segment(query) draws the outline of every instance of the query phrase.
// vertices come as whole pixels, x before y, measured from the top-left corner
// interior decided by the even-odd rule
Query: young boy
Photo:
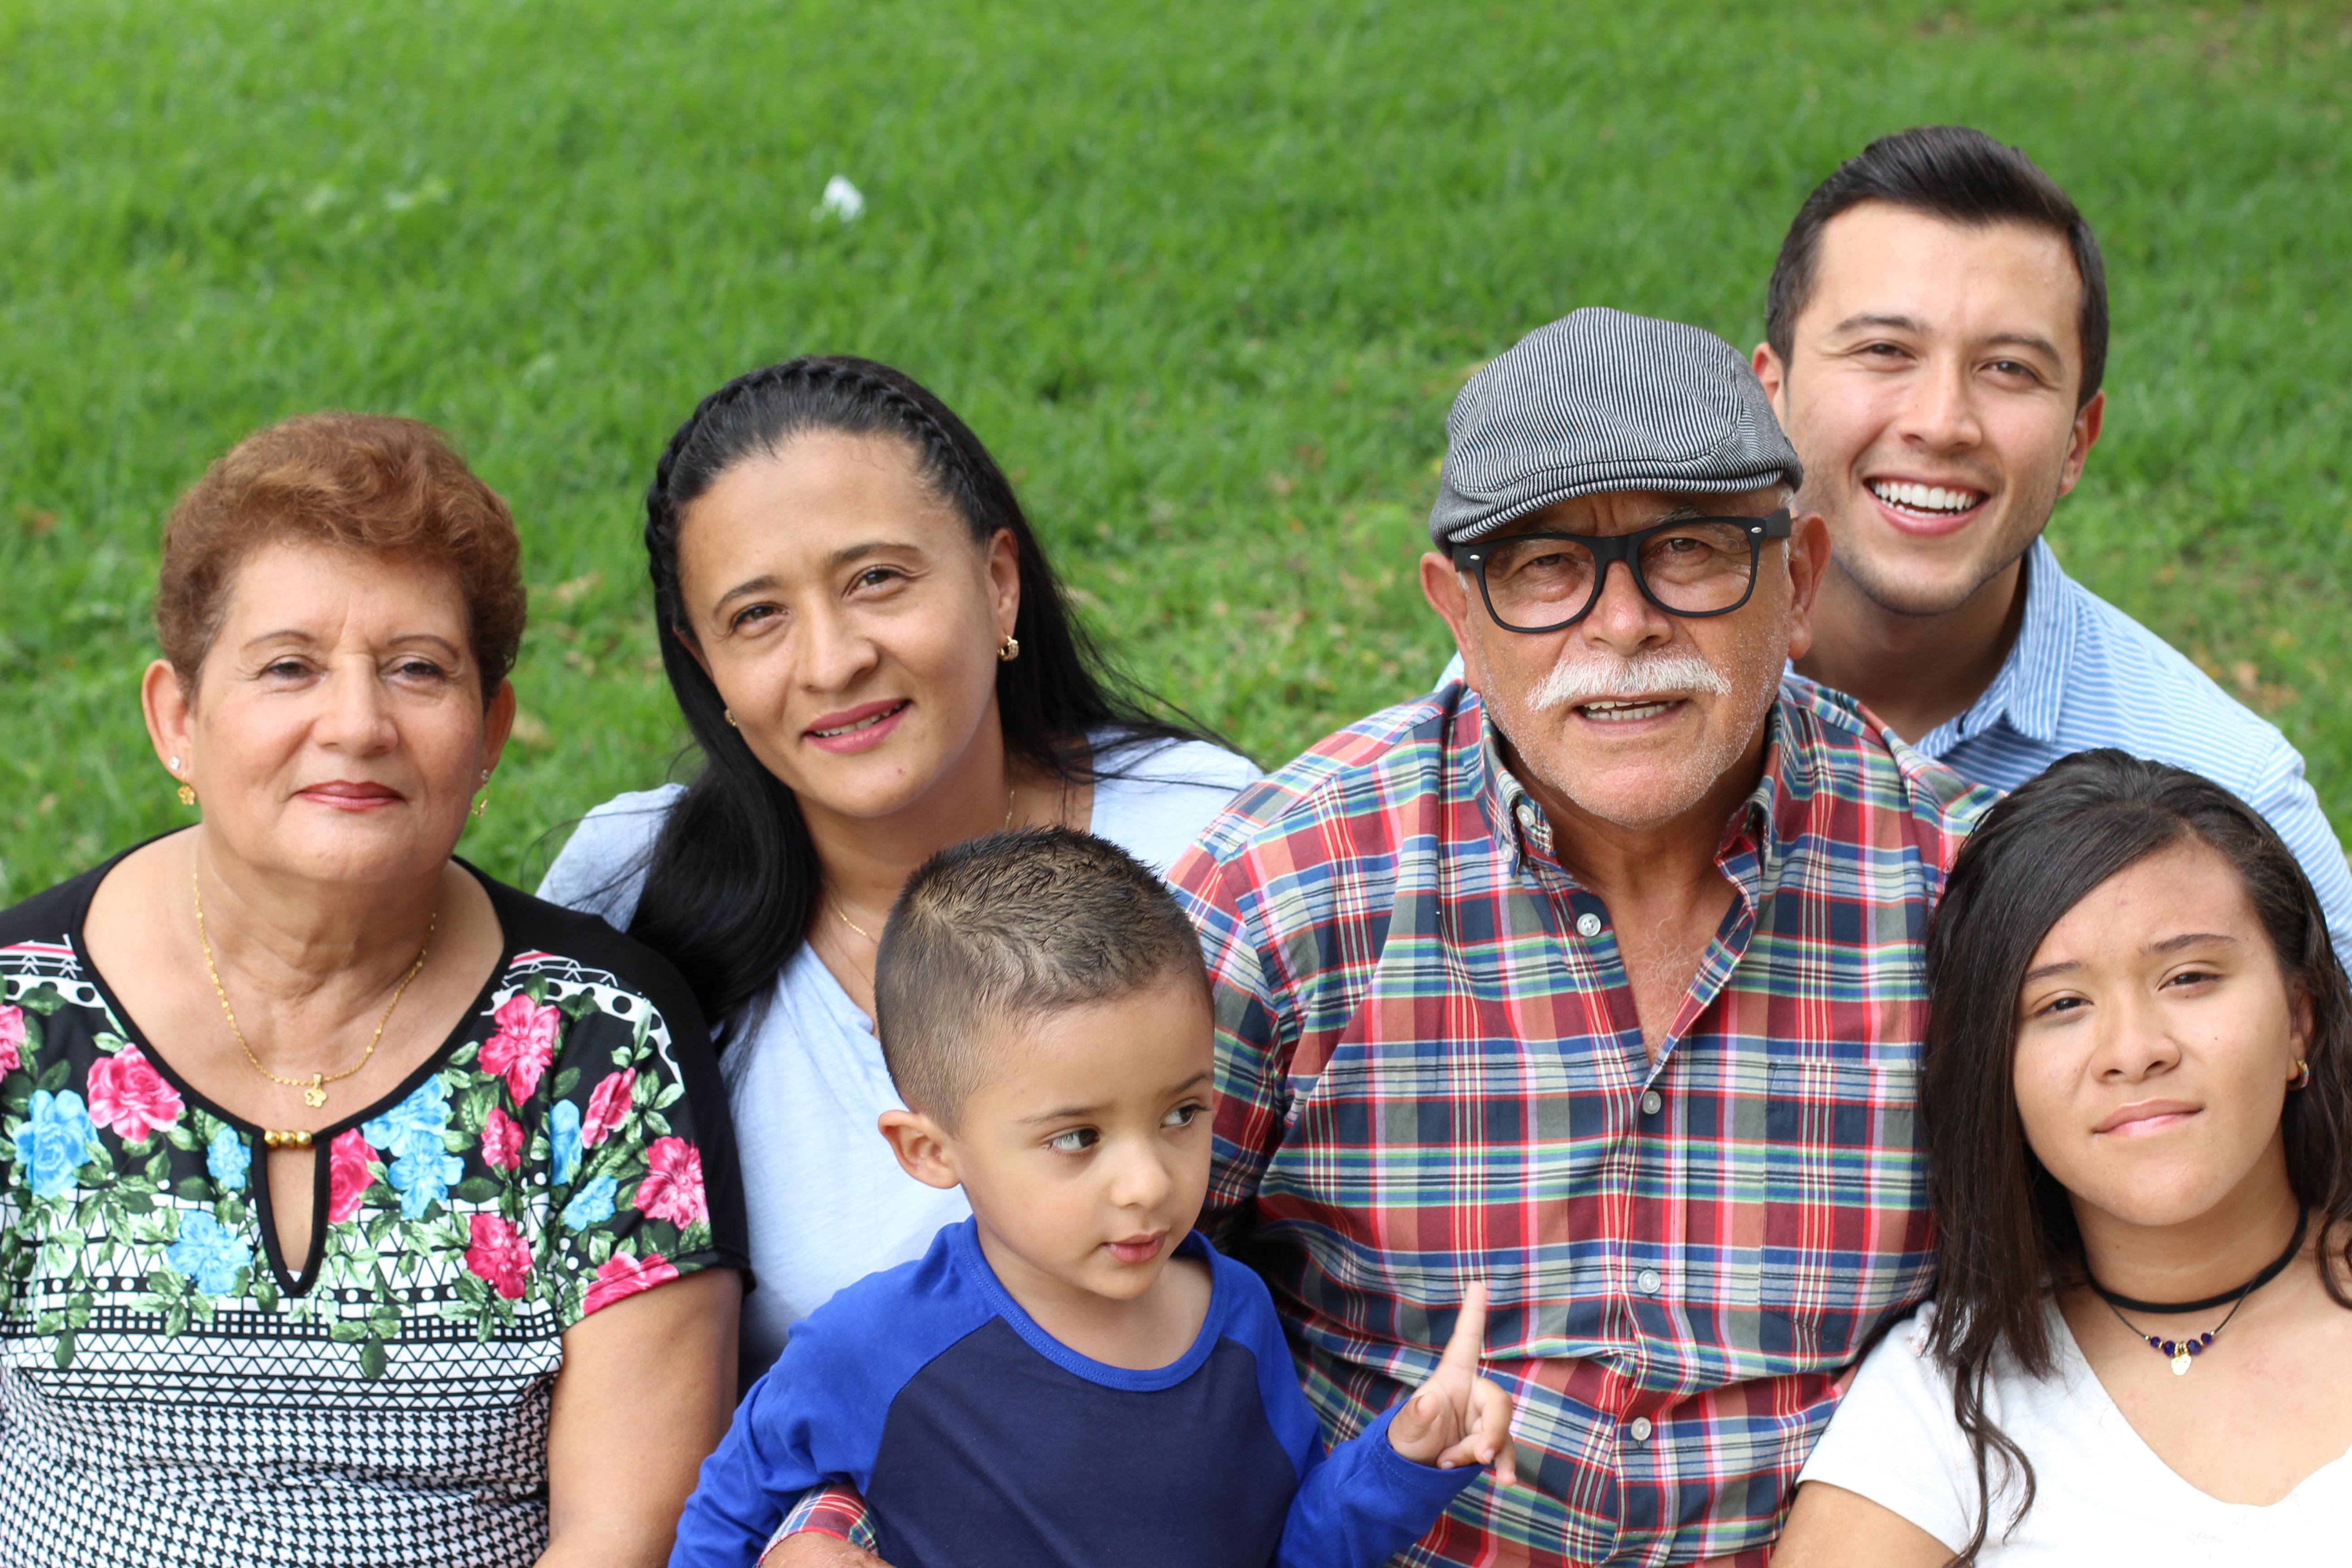
[[[919,1181],[965,1189],[973,1217],[941,1231],[925,1258],[852,1285],[796,1327],[782,1356],[745,1398],[682,1518],[672,1565],[750,1565],[800,1492],[830,1480],[853,1484],[866,1499],[883,1557],[893,1568],[1261,1568],[1373,1567],[1416,1540],[1486,1464],[1512,1479],[1508,1395],[1478,1374],[1485,1290],[1473,1286],[1437,1371],[1412,1397],[1326,1456],[1265,1284],[1192,1233],[1211,1173],[1212,1016],[1195,933],[1157,877],[1117,847],[1081,833],[1051,829],[999,834],[941,852],[908,881],[887,924],[875,973],[878,1035],[893,1081],[908,1108],[880,1119],[902,1164]]]

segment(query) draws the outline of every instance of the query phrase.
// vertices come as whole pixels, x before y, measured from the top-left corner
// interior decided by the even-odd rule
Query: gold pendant
[[[2170,1362],[2172,1373],[2177,1376],[2185,1376],[2189,1372],[2192,1363],[2192,1358],[2189,1350],[2184,1346],[2177,1350]]]
[[[326,1103],[328,1097],[320,1078],[314,1078],[313,1084],[303,1089],[302,1096],[307,1105],[314,1109],[321,1107]]]

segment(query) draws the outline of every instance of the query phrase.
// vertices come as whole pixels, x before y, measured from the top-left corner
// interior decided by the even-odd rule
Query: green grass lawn
[[[2338,826],[2352,825],[2352,697],[2342,690],[2351,580],[2351,15],[2342,4],[1852,5],[1297,4],[1258,6],[488,0],[367,6],[0,0],[0,902],[185,818],[144,741],[136,702],[158,527],[174,495],[250,426],[320,405],[406,412],[447,427],[522,520],[535,617],[517,680],[526,718],[469,853],[499,874],[533,876],[552,830],[611,793],[663,777],[681,743],[644,608],[639,497],[661,443],[699,395],[740,368],[808,350],[856,351],[904,365],[961,409],[1003,459],[1097,626],[1139,677],[1275,763],[1334,726],[1423,687],[1448,647],[1412,582],[1448,402],[1468,368],[1577,303],[1605,303],[1696,321],[1747,347],[1760,334],[1762,278],[1801,195],[1870,136],[1927,120],[1967,120],[2026,147],[2077,197],[2107,247],[2116,321],[2107,436],[2052,534],[2069,568],[2189,650],[2295,739]],[[840,172],[869,200],[856,225],[813,220],[819,191]]]

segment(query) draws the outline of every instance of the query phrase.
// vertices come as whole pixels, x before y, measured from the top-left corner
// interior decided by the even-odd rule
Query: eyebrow
[[[2153,954],[2169,953],[2201,943],[2215,942],[2239,945],[2239,939],[2227,933],[2194,931],[2179,934],[2150,945],[2145,951]]]
[[[2224,933],[2199,931],[2179,933],[2149,945],[2142,951],[2150,955],[2170,954],[2202,943],[2215,942],[2240,945],[2239,938]],[[2064,973],[2082,971],[2085,966],[2082,962],[2071,960],[2031,968],[2022,978],[2022,984],[2029,984]]]
[[[247,650],[254,650],[272,642],[289,641],[313,646],[320,640],[313,632],[299,628],[286,627],[259,634],[248,639],[242,647]],[[436,634],[416,631],[399,635],[388,640],[393,646],[419,643],[430,644],[455,658],[462,657],[462,650],[455,644]]]
[[[1066,1120],[1095,1118],[1106,1108],[1102,1104],[1062,1107],[1034,1115],[1020,1118],[1020,1125],[1041,1124]]]
[[[1882,327],[1924,334],[1928,331],[1925,323],[1914,318],[1897,314],[1865,313],[1852,315],[1838,323],[1832,329],[1832,334],[1866,327]]]

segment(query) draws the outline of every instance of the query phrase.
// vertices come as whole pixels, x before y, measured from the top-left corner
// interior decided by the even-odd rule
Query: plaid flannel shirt
[[[1488,1284],[1487,1370],[1515,1395],[1521,1487],[1473,1486],[1401,1564],[1761,1563],[1797,1473],[1871,1334],[1927,1293],[1934,1258],[1913,1106],[1926,1007],[1920,942],[1958,842],[1993,797],[1908,750],[1843,698],[1791,677],[1772,709],[1762,780],[1724,830],[1716,862],[1737,893],[1653,1065],[1604,904],[1560,868],[1542,810],[1500,763],[1475,696],[1457,683],[1343,731],[1239,797],[1171,874],[1202,938],[1218,1005],[1217,1163],[1202,1228],[1266,1277],[1288,1323],[1308,1394],[1333,1436],[1351,1436],[1431,1373],[1468,1284]]]

